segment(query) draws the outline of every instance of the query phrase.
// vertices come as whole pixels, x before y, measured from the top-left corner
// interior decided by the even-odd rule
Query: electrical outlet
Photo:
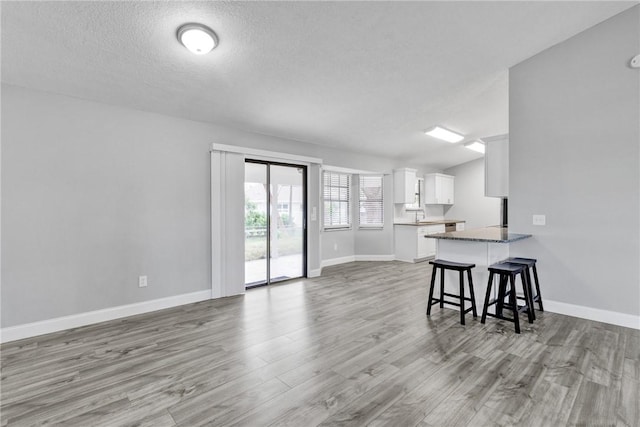
[[[139,276],[139,281],[138,283],[139,287],[147,287],[147,276]]]
[[[532,221],[533,225],[543,226],[546,225],[546,217],[545,215],[537,214],[535,215],[533,215],[533,217]]]

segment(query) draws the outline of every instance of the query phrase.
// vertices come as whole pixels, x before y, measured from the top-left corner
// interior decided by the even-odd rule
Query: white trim
[[[4,328],[0,332],[0,342],[4,343],[45,334],[121,318],[155,311],[211,299],[211,290],[204,290],[195,292],[119,306],[82,313],[41,321]]]
[[[309,270],[308,274],[307,275],[308,278],[320,277],[322,269],[320,268],[318,269]]]
[[[322,165],[322,171],[336,172],[340,173],[353,174],[361,175],[359,174],[376,175],[389,175],[389,173],[370,171],[363,170],[336,166],[326,165]]]
[[[355,261],[355,256],[351,255],[352,256],[348,256],[342,257],[323,260],[321,262],[321,268],[325,268],[324,267],[353,262]]]
[[[288,153],[275,152],[264,150],[223,144],[213,143],[212,148],[213,151],[220,151],[236,153],[252,156],[259,156],[266,160],[269,159],[277,161],[287,160],[288,161],[296,161],[300,162],[322,164],[322,159],[318,158],[290,154]]]
[[[221,159],[222,154],[218,152],[210,152],[211,190],[211,205],[210,209],[211,219],[211,292],[212,298],[222,297],[222,285],[223,281],[225,264],[220,259],[224,253],[224,244],[223,239],[224,235],[221,231],[224,223],[224,210],[219,207],[223,205],[225,187],[222,182],[222,176],[224,176],[224,163]]]
[[[640,330],[640,316],[599,309],[543,299],[544,309],[547,311],[579,318],[601,322],[630,328]]]
[[[394,254],[391,254],[387,255],[356,255],[355,257],[355,261],[393,261],[395,260],[395,256]]]
[[[480,138],[485,142],[491,142],[501,140],[508,140],[509,136],[508,132],[507,134],[503,134],[487,137]]]
[[[388,255],[355,255],[335,258],[323,260],[321,262],[321,269],[325,267],[341,264],[352,262],[363,261],[395,261],[395,254],[390,254]]]

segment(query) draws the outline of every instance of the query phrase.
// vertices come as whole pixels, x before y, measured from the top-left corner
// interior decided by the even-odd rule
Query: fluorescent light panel
[[[474,141],[464,145],[466,149],[467,148],[474,151],[479,152],[484,154],[485,152],[485,146],[483,142],[479,141]]]
[[[435,138],[443,140],[452,143],[456,143],[462,141],[465,137],[462,135],[457,133],[439,126],[436,126],[424,133]]]

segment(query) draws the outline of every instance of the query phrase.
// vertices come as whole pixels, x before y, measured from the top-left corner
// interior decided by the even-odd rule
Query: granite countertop
[[[525,239],[532,236],[529,234],[522,234],[510,233],[506,227],[495,226],[493,227],[489,227],[457,231],[433,234],[425,236],[425,238],[429,238],[455,240],[467,241],[484,242],[507,243]]]
[[[417,222],[413,221],[398,222],[394,222],[394,225],[401,225],[418,226],[435,225],[453,223],[463,223],[467,221],[461,220],[436,220],[432,221],[426,220],[421,220]]]

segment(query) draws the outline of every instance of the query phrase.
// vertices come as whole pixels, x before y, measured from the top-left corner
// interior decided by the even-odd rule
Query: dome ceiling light
[[[194,54],[201,55],[208,53],[218,45],[218,38],[214,31],[204,25],[196,23],[187,23],[178,28],[177,33],[177,37],[181,44]]]

